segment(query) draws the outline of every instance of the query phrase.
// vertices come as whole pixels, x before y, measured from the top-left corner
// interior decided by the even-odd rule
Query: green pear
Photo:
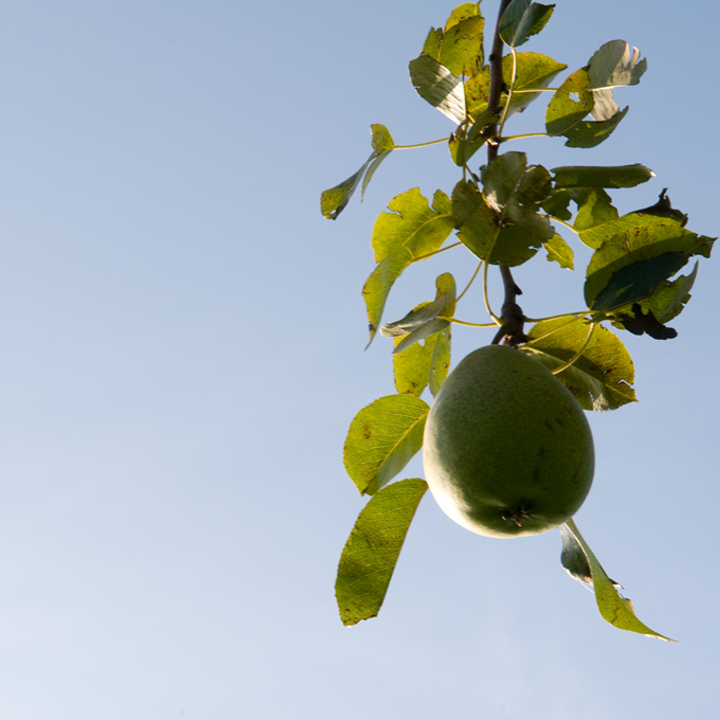
[[[548,369],[522,351],[507,346],[489,345],[467,355],[450,374],[434,399],[424,430],[423,461],[426,479],[432,493],[442,510],[460,525],[480,535],[504,538],[538,534],[556,527],[570,519],[583,503],[590,489],[594,471],[594,452],[591,431],[583,410],[570,392]]]

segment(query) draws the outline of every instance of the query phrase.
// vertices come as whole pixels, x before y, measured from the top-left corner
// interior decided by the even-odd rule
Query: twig
[[[514,346],[527,341],[523,328],[525,318],[521,307],[516,303],[516,299],[522,292],[515,282],[509,267],[499,265],[503,281],[505,293],[500,319],[501,325],[493,340],[493,345],[502,343]],[[490,58],[490,66],[491,82],[488,101],[488,110],[497,113],[500,109],[500,100],[504,86],[502,67],[502,54],[504,44],[500,36],[500,19],[512,0],[502,0],[500,5]],[[487,154],[488,164],[497,157],[499,144],[498,125],[496,124],[490,127],[490,135],[487,145]]]

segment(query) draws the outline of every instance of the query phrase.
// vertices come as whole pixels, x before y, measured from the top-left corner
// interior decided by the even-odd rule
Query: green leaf
[[[639,61],[640,53],[637,48],[633,48],[631,53],[628,43],[622,40],[615,40],[604,44],[592,57],[589,62],[588,73],[591,88],[594,95],[594,107],[591,113],[596,121],[607,121],[617,114],[619,108],[613,97],[612,88],[638,84],[647,67],[646,59]]]
[[[371,495],[391,481],[407,464],[422,446],[424,426],[429,407],[422,399],[408,395],[392,395],[379,398],[358,412],[350,425],[344,447],[343,460],[347,472],[361,493]]]
[[[607,575],[575,525],[572,519],[560,528],[563,543],[562,562],[570,574],[583,582],[591,581],[598,608],[603,619],[617,628],[673,642],[671,639],[652,630],[641,622],[635,614],[631,602],[618,593],[616,585]]]
[[[321,210],[324,218],[335,220],[348,203],[363,178],[361,197],[363,197],[367,186],[377,168],[395,147],[395,143],[386,127],[380,124],[373,124],[371,127],[373,152],[368,159],[355,174],[342,183],[330,189],[323,191],[321,195]]]
[[[607,311],[619,305],[626,305],[649,296],[655,288],[678,271],[692,255],[708,255],[714,239],[696,235],[684,228],[678,220],[633,214],[647,224],[614,234],[595,251],[588,266],[585,287],[585,298],[589,308],[600,311]]]
[[[664,283],[648,298],[640,303],[641,310],[646,313],[651,311],[660,324],[665,324],[678,316],[690,298],[690,292],[696,279],[699,263],[696,261],[693,271],[688,276],[681,276],[672,282],[668,281]]]
[[[687,258],[685,253],[668,253],[638,261],[622,267],[611,275],[606,286],[599,292],[590,305],[590,309],[595,312],[606,312],[623,306],[632,304],[649,297],[658,286],[672,276],[686,264]]]
[[[513,0],[502,15],[499,22],[499,29],[502,40],[509,46],[515,48],[523,44],[532,36],[540,32],[547,23],[554,9],[554,5],[543,5],[526,0]]]
[[[335,592],[342,622],[347,626],[376,616],[383,602],[408,530],[420,501],[427,489],[426,481],[418,478],[411,478],[394,483],[373,496],[360,514],[341,554],[335,588]]]
[[[429,384],[429,388],[432,395],[436,396],[446,379],[449,371],[451,360],[451,328],[449,327],[434,336],[435,342],[430,363]],[[429,338],[426,345],[430,340]]]
[[[421,55],[409,63],[409,68],[411,80],[418,94],[424,99],[457,124],[462,123],[466,118],[464,85],[453,73],[436,60],[425,54]]]
[[[580,69],[569,76],[554,94],[548,106],[546,113],[546,130],[549,135],[564,135],[585,118],[592,109],[594,104],[593,94],[590,90],[590,81],[586,69]]]
[[[434,60],[451,71],[456,78],[462,75],[469,76],[475,74],[482,66],[484,61],[483,38],[484,20],[476,3],[465,3],[454,10],[447,22],[444,29],[431,28],[422,51]]]
[[[567,65],[559,63],[550,57],[535,53],[517,53],[515,57],[515,82],[513,86],[513,92],[508,109],[508,115],[522,111],[533,101],[543,93],[533,91],[547,88],[559,73],[566,69]],[[505,55],[502,64],[504,82],[509,86],[512,81],[513,60],[512,55]],[[503,97],[501,104],[505,102]]]
[[[488,129],[500,119],[500,114],[484,111],[467,131],[461,128],[455,133],[451,134],[449,144],[449,148],[451,156],[456,165],[461,167],[467,164],[469,160],[485,143],[489,136]]]
[[[632,213],[619,217],[615,208],[611,205],[609,196],[600,189],[596,194],[588,194],[577,215],[574,226],[580,240],[589,247],[597,249],[611,238],[619,233],[627,231],[640,227],[650,227],[656,225],[666,225],[672,218]]]
[[[541,202],[549,193],[551,186],[549,172],[540,166],[525,167],[525,154],[512,152],[500,155],[489,165],[481,169],[484,193],[480,192],[473,181],[460,181],[453,190],[452,207],[455,225],[458,229],[458,238],[477,256],[489,263],[510,266],[520,265],[534,255],[538,249],[555,234],[547,218],[537,213]]]
[[[584,348],[589,332],[589,327],[583,319],[566,317],[538,322],[528,333],[529,343],[519,348],[553,371],[566,363],[582,349],[582,353],[571,366],[555,375],[571,392],[585,410],[603,411],[616,409],[636,399],[632,385],[634,381],[634,369],[631,357],[619,338],[612,332],[598,325],[594,327],[590,340]]]
[[[569,147],[590,148],[597,146],[602,142],[607,139],[627,113],[628,110],[627,106],[623,111],[619,110],[611,117],[603,121],[583,121],[576,124],[566,132],[564,134],[568,139],[565,145]]]
[[[417,187],[393,198],[387,207],[394,212],[380,214],[373,229],[372,243],[378,265],[368,279],[363,289],[370,327],[371,342],[380,323],[384,306],[392,285],[406,267],[420,258],[439,249],[453,229],[452,209],[450,199],[441,191],[435,191],[432,209]]]
[[[553,262],[557,262],[561,268],[570,269],[574,269],[573,259],[574,259],[573,251],[566,242],[559,234],[555,233],[552,238],[544,243],[545,248],[547,252],[547,260]]]
[[[651,170],[640,164],[619,166],[564,166],[550,169],[554,176],[553,180],[555,188],[575,188],[579,187],[610,188],[627,188],[636,186],[647,181],[656,175]]]
[[[334,187],[322,192],[321,197],[321,212],[325,218],[335,220],[342,211],[347,205],[351,197],[354,193],[366,169],[375,155],[374,153],[367,162],[366,161],[356,173],[346,180]]]
[[[408,347],[402,352],[393,355],[393,366],[396,391],[400,394],[409,394],[419,397],[429,384],[430,391],[434,396],[442,385],[447,376],[450,363],[450,353],[451,331],[449,326],[442,330],[427,337],[424,343],[419,342]],[[402,341],[399,337],[396,341],[396,346]]]
[[[436,278],[436,299],[430,303],[424,303],[416,307],[401,320],[385,325],[381,329],[381,334],[385,336],[404,338],[395,346],[394,353],[401,353],[407,348],[431,335],[441,331],[449,326],[449,321],[444,319],[438,319],[438,316],[452,317],[455,311],[456,293],[456,283],[451,273],[444,273]]]

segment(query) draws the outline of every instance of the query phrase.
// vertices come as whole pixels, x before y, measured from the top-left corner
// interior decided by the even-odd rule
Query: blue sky
[[[615,630],[599,618],[591,595],[561,570],[559,533],[505,542],[475,536],[447,520],[428,495],[417,512],[380,617],[352,628],[342,627],[332,595],[339,553],[363,502],[341,466],[342,445],[349,422],[360,407],[393,391],[389,342],[379,339],[365,353],[366,321],[360,288],[374,266],[369,242],[373,221],[393,196],[418,185],[425,194],[451,189],[458,176],[443,146],[395,154],[383,163],[361,204],[356,198],[334,224],[319,215],[319,192],[350,175],[369,154],[369,124],[385,123],[399,145],[438,139],[453,130],[448,120],[417,97],[406,74],[431,25],[441,25],[455,4],[426,0],[291,3],[162,1],[26,2],[0,6],[0,700],[4,716],[14,720],[329,719],[474,717],[507,720],[635,720],[712,715],[718,706],[717,535],[717,335],[713,326],[720,299],[717,259],[702,262],[692,301],[674,324],[680,337],[666,343],[622,335],[636,363],[638,404],[591,418],[598,458],[595,484],[576,521],[610,575],[623,583],[644,623],[680,641],[673,645]],[[546,30],[526,48],[580,68],[603,42],[620,37],[639,47],[650,66],[640,85],[616,94],[631,110],[611,139],[593,151],[570,151],[554,140],[529,140],[521,147],[534,163],[646,164],[658,178],[615,197],[622,212],[652,204],[664,186],[695,232],[718,236],[716,32],[720,11],[711,3],[560,1]],[[525,311],[537,315],[581,309],[582,275],[536,261],[517,271]],[[394,320],[429,295],[439,265],[427,264],[400,281],[385,316]],[[489,332],[457,330],[453,335],[455,359],[492,338]],[[515,128],[536,127],[543,114],[528,109]],[[486,2],[482,10],[493,19],[498,2]],[[422,473],[414,460],[406,475]]]

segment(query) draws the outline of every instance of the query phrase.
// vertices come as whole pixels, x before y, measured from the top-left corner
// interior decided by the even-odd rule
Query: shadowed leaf
[[[579,532],[573,520],[569,520],[561,529],[563,548],[561,559],[565,568],[574,577],[582,582],[591,584],[601,616],[616,628],[645,635],[672,642],[673,640],[652,630],[641,622],[635,614],[631,602],[618,593],[615,583],[609,578],[593,553]]]

